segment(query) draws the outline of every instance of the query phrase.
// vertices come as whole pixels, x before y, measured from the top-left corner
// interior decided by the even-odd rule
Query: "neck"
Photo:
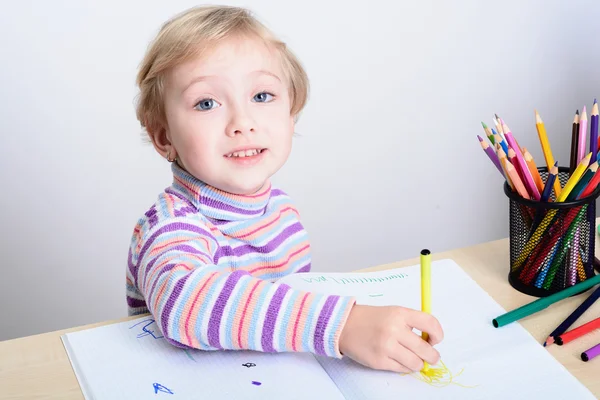
[[[199,210],[203,214],[211,219],[231,221],[249,219],[259,216],[263,214],[270,198],[271,194],[271,185],[268,180],[256,193],[246,195],[229,193],[208,184],[196,178],[175,163],[172,164],[173,178],[173,183],[170,189],[178,194],[183,196]]]

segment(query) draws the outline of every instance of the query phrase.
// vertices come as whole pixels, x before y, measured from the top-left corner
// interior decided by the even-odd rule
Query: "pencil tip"
[[[596,98],[594,98],[594,102],[592,103],[596,104],[597,102]]]
[[[483,122],[481,122],[482,125],[484,129],[487,129],[487,125]]]

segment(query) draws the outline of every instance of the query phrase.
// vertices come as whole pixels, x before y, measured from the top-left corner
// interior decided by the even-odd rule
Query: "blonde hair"
[[[247,9],[229,6],[205,6],[189,9],[167,21],[162,27],[154,40],[149,46],[140,66],[136,81],[140,91],[136,107],[136,115],[142,126],[148,130],[153,130],[166,125],[166,118],[163,101],[165,76],[172,67],[189,60],[220,41],[229,37],[242,35],[258,38],[278,51],[287,83],[290,96],[290,113],[296,118],[306,104],[309,87],[308,77],[300,62],[284,43],[276,38],[273,33],[254,17]]]

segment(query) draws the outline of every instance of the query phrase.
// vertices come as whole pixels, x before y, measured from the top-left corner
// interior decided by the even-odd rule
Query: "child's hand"
[[[439,353],[432,346],[440,342],[443,338],[443,332],[440,324],[436,318],[429,314],[398,306],[388,306],[380,307],[360,305],[354,305],[340,336],[339,347],[341,353],[370,368],[400,372],[420,371],[423,367],[425,361],[432,365],[436,364],[439,359]],[[429,342],[424,341],[419,334],[412,331],[413,328],[429,333]]]

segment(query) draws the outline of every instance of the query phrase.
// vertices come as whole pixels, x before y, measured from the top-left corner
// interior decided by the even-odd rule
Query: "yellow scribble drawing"
[[[458,374],[454,375],[444,363],[440,359],[439,364],[441,365],[429,366],[429,365],[421,371],[409,374],[404,373],[400,375],[409,375],[416,379],[434,387],[444,387],[453,384],[465,388],[473,388],[478,385],[470,386],[464,385],[455,381],[462,373],[465,369],[461,369]]]

